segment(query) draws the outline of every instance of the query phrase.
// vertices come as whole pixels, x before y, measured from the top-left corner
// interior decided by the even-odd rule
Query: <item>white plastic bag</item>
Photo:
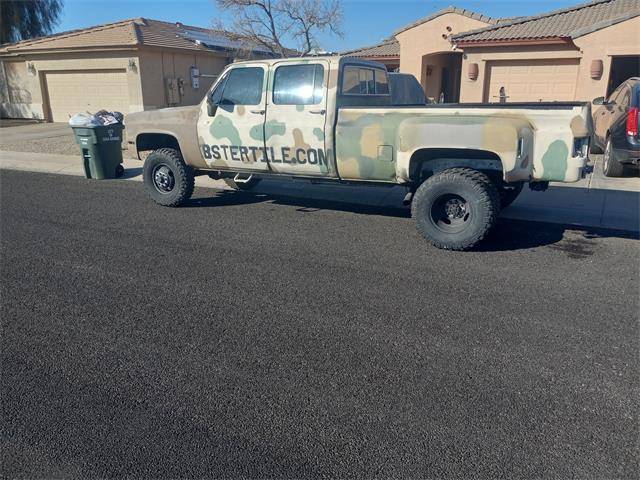
[[[70,127],[80,127],[97,126],[101,123],[96,119],[96,117],[87,113],[77,113],[70,118],[69,123]]]

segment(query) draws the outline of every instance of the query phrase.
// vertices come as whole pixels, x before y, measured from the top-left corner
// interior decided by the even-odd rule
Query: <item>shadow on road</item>
[[[528,249],[543,246],[549,246],[564,251],[572,258],[585,258],[591,254],[591,247],[597,238],[614,238],[639,239],[639,233],[631,231],[571,225],[566,223],[554,223],[504,218],[500,218],[497,224],[488,237],[476,247],[473,251],[484,252],[506,251]],[[224,207],[264,203],[297,207],[297,212],[310,213],[326,210],[401,218],[411,218],[410,208],[406,207],[397,207],[386,205],[374,205],[328,199],[323,199],[268,193],[232,191],[220,191],[209,197],[192,199],[181,208]],[[564,233],[574,232],[570,239]]]

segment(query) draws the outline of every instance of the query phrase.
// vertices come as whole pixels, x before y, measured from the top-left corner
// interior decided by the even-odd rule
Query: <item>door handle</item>
[[[312,114],[317,114],[324,115],[326,112],[325,108],[320,110],[310,110],[309,113]]]
[[[249,111],[253,114],[263,115],[265,114],[265,110],[251,110]]]

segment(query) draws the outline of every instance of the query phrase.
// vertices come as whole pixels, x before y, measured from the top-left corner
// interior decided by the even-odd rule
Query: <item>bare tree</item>
[[[232,39],[242,42],[245,47],[256,46],[262,47],[275,56],[282,57],[288,56],[289,50],[285,45],[286,41],[290,40],[297,43],[296,47],[301,50],[302,54],[307,54],[319,46],[316,36],[318,32],[327,31],[342,37],[342,9],[340,0],[217,0],[217,6],[221,11],[229,14],[234,20],[231,26],[224,29],[231,32]],[[217,30],[223,30],[223,25],[218,21],[213,28]]]
[[[31,38],[47,35],[51,33],[57,24],[63,9],[63,0],[41,0],[37,1],[29,0],[0,0],[0,44],[8,43]]]

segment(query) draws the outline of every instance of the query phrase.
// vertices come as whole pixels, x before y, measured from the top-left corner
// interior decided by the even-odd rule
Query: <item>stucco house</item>
[[[595,97],[608,94],[627,78],[640,75],[640,2],[636,0],[598,0],[536,16],[507,19],[496,19],[463,9],[450,7],[403,28],[378,46],[346,53],[350,55],[383,61],[390,68],[398,64],[399,71],[414,74],[420,81],[429,97],[447,102],[552,101],[589,101]],[[373,56],[383,45],[386,58]]]
[[[234,60],[240,47],[223,34],[213,34],[210,30],[185,25],[140,18],[136,18],[0,46],[0,115],[5,118],[30,118],[61,122],[68,121],[70,115],[83,111],[95,112],[100,109],[115,110],[125,113],[164,107],[194,104],[200,101],[206,90],[226,65]],[[268,55],[264,50],[256,49],[250,54],[255,56]]]

